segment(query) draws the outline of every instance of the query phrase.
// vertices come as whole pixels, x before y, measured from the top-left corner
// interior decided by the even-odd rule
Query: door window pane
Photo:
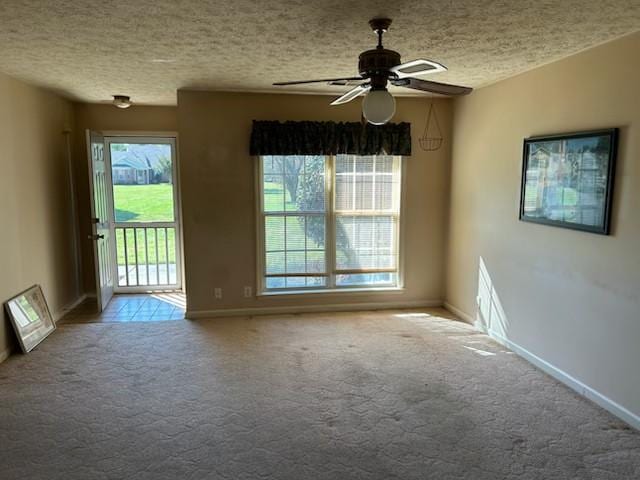
[[[173,167],[173,160],[170,144],[162,144],[112,143],[110,147],[115,221],[119,223],[126,222],[174,222]]]

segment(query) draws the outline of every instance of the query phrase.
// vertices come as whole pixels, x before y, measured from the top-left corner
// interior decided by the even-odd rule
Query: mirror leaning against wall
[[[31,351],[49,335],[56,329],[55,325],[40,285],[35,285],[5,302],[6,310],[10,318],[23,353],[27,353]]]

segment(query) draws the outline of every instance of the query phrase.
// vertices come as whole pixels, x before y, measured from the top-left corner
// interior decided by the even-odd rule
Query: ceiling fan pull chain
[[[442,146],[443,140],[442,131],[440,127],[435,106],[433,100],[431,100],[426,119],[425,128],[422,136],[419,140],[420,147],[426,151],[436,151]],[[429,130],[431,126],[432,116],[437,130],[437,136],[429,136]]]

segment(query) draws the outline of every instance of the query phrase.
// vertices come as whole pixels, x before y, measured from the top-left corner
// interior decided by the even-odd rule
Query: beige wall
[[[428,100],[398,98],[398,111],[393,121],[411,121],[414,155],[406,161],[405,250],[405,292],[389,294],[319,294],[304,299],[294,295],[273,297],[243,298],[243,286],[256,287],[256,205],[254,186],[254,162],[248,151],[252,120],[315,120],[360,121],[360,101],[338,107],[329,106],[332,97],[267,94],[244,94],[179,91],[178,98],[180,168],[186,264],[186,282],[188,311],[199,311],[239,308],[297,306],[367,302],[419,302],[443,300],[445,222],[449,179],[450,101],[438,101],[438,111],[447,142],[440,151],[429,153],[420,150],[418,139],[423,131]],[[214,300],[213,287],[223,287],[223,299]]]
[[[448,263],[447,300],[474,318],[480,281],[481,311],[493,330],[636,413],[640,415],[640,347],[640,131],[640,62],[640,33],[476,91],[469,97],[456,101],[453,128],[451,212]],[[523,139],[528,136],[603,128],[621,127],[613,210],[612,236],[602,236],[518,221],[522,147]],[[485,271],[479,276],[481,260]]]
[[[57,314],[77,297],[73,264],[73,253],[70,241],[72,225],[70,185],[68,179],[68,153],[66,136],[63,131],[72,127],[72,108],[70,103],[52,94],[0,74],[0,230],[0,303],[35,283],[41,284],[53,315]],[[0,331],[0,355],[16,344],[11,325],[2,307]]]
[[[78,200],[78,213],[80,222],[83,282],[84,292],[89,293],[95,293],[95,276],[93,254],[91,241],[85,240],[91,232],[87,149],[85,134],[86,130],[129,132],[177,132],[177,107],[133,106],[127,109],[120,109],[108,104],[74,104],[75,124],[75,154],[76,192]]]

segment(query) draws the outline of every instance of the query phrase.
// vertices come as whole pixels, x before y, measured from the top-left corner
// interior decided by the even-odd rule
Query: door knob
[[[95,240],[104,239],[104,235],[102,234],[98,234],[94,235],[88,235],[88,238],[92,240]]]

